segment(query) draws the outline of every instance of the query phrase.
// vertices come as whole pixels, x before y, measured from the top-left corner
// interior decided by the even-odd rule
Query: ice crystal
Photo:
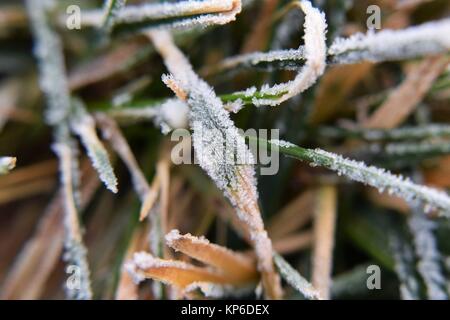
[[[366,34],[359,33],[347,38],[337,38],[330,47],[328,53],[333,56],[333,63],[352,63],[364,60],[379,62],[379,61],[398,60],[418,57],[430,54],[434,54],[448,51],[450,48],[450,19],[445,19],[440,21],[424,23],[424,24],[407,28],[403,30],[383,30],[377,33],[370,31]]]

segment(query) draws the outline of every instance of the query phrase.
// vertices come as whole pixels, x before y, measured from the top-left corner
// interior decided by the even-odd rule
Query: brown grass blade
[[[445,69],[450,62],[450,58],[444,55],[442,56],[433,56],[426,58],[416,66],[409,70],[404,81],[391,93],[387,99],[363,125],[366,128],[375,128],[388,129],[396,127],[405,121],[409,115],[413,112],[420,101],[422,101],[436,79]]]
[[[189,234],[181,235],[178,230],[173,230],[166,235],[166,242],[168,246],[206,264],[214,267],[218,269],[229,278],[230,283],[235,284],[241,284],[247,282],[253,281],[257,279],[257,272],[254,260],[221,246],[210,243],[205,237],[196,237]]]
[[[137,280],[152,279],[164,282],[183,290],[192,283],[201,282],[205,282],[219,284],[227,284],[228,280],[225,276],[204,268],[197,267],[187,263],[171,260],[167,260],[156,258],[149,254],[144,252],[134,253],[133,260],[127,264],[127,269]]]
[[[305,191],[289,203],[278,213],[272,218],[268,225],[268,231],[270,236],[274,239],[279,239],[306,225],[311,219],[313,213],[314,193],[313,191]]]
[[[320,295],[323,299],[330,299],[331,280],[334,240],[334,236],[336,215],[336,202],[337,200],[336,189],[333,185],[321,186],[317,192],[317,205],[314,223],[314,239],[312,284],[319,291]]]

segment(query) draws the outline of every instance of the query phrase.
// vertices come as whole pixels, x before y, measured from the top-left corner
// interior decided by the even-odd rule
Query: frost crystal
[[[434,54],[448,51],[450,48],[450,18],[435,22],[431,22],[401,30],[384,30],[377,33],[370,31],[366,35],[359,33],[347,38],[339,38],[335,40],[327,52],[333,56],[333,63],[354,63],[359,61],[366,60],[378,62],[379,61],[396,60],[413,58],[430,54]]]

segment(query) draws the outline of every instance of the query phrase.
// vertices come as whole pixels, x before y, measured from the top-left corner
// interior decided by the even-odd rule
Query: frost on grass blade
[[[377,62],[393,60],[399,60],[413,58],[431,54],[443,53],[450,50],[450,19],[444,19],[444,20],[425,23],[421,25],[410,27],[403,30],[383,30],[377,33],[370,31],[366,34],[359,33],[347,38],[340,38],[336,39],[328,50],[328,54],[332,56],[332,63],[353,63],[365,60]]]
[[[130,107],[121,108],[116,110],[114,109],[108,112],[112,117],[119,119],[125,119],[138,121],[147,120],[152,120],[154,124],[160,127],[163,134],[166,134],[175,129],[180,128],[188,128],[188,117],[189,109],[186,103],[179,99],[168,99],[160,104],[152,104],[138,108]]]
[[[420,208],[412,207],[412,214],[408,220],[408,224],[414,243],[416,254],[418,258],[417,268],[419,273],[422,277],[426,286],[427,298],[434,300],[447,300],[448,296],[446,290],[446,280],[443,273],[442,264],[443,260],[437,246],[437,242],[434,233],[437,226],[436,222],[429,219],[423,215]]]
[[[327,168],[355,181],[377,188],[379,192],[387,191],[390,195],[394,195],[404,199],[409,203],[419,202],[424,208],[426,213],[435,210],[441,215],[450,217],[450,198],[445,192],[414,183],[409,179],[399,175],[395,175],[386,170],[372,166],[368,166],[364,163],[348,159],[336,154],[319,149],[307,149],[296,146],[291,146],[285,147],[278,143],[259,139],[260,143],[264,143],[278,147],[280,152],[301,160],[309,162],[313,166],[322,166]]]
[[[421,140],[429,138],[450,137],[450,126],[443,124],[432,124],[428,125],[413,127],[412,126],[388,129],[349,128],[323,127],[319,129],[319,134],[328,137],[341,137],[343,136],[359,138],[368,141],[377,141],[386,140],[390,141],[407,140]]]
[[[222,25],[234,20],[241,10],[241,0],[186,0],[173,3],[154,3],[139,5],[130,5],[122,8],[114,17],[114,21],[111,32],[114,34],[122,34],[160,28],[171,28],[186,29],[196,27],[203,27],[211,25]],[[82,17],[82,24],[88,26],[101,27],[103,13],[100,9],[95,11],[85,12]]]
[[[33,34],[35,40],[34,49],[34,53],[37,58],[38,62],[40,76],[39,81],[41,89],[45,93],[47,100],[46,121],[52,125],[57,124],[68,117],[71,105],[66,75],[62,46],[61,41],[57,33],[50,27],[47,16],[50,10],[54,9],[56,1],[52,0],[43,0],[41,1],[29,0],[26,2],[27,10],[31,22]]]
[[[298,49],[274,50],[266,53],[260,52],[256,52],[228,58],[217,65],[205,70],[205,74],[207,75],[224,72],[230,69],[241,68],[261,69],[266,71],[283,70],[289,70],[296,71],[305,64],[304,46],[300,46]]]
[[[105,0],[104,9],[104,14],[103,18],[102,23],[103,28],[109,32],[113,26],[115,22],[115,20],[120,11],[126,4],[127,0]]]
[[[0,157],[0,175],[3,175],[8,173],[15,167],[17,158],[13,157]]]
[[[395,263],[395,270],[400,282],[400,295],[403,300],[416,300],[420,298],[420,285],[418,281],[414,266],[415,264],[415,260],[413,251],[409,243],[399,234],[392,234],[389,242],[393,255]]]
[[[200,165],[207,173],[235,207],[238,217],[248,228],[258,260],[258,268],[261,273],[266,294],[269,298],[277,298],[281,296],[281,289],[278,276],[275,272],[272,259],[272,245],[263,224],[257,201],[256,181],[254,176],[253,159],[250,151],[223,106],[222,102],[216,95],[211,87],[197,76],[185,56],[175,45],[170,35],[166,31],[150,32],[149,36],[162,56],[167,67],[173,75],[162,80],[182,99],[187,99],[187,103],[191,108],[189,119],[193,133],[194,149]]]
[[[281,275],[286,281],[288,283],[299,292],[307,299],[311,299],[316,300],[321,299],[318,291],[303,277],[286,261],[285,261],[283,257],[276,253],[274,255],[274,261]]]
[[[326,30],[327,26],[324,13],[313,7],[309,1],[300,1],[294,3],[300,6],[305,15],[305,20],[304,27],[305,31],[304,40],[305,43],[303,49],[300,49],[295,53],[288,51],[280,55],[284,57],[295,54],[297,56],[304,54],[305,64],[294,79],[288,82],[271,86],[265,84],[261,89],[250,94],[248,91],[234,93],[227,96],[225,101],[230,102],[238,100],[245,104],[253,104],[257,106],[266,105],[275,106],[291,98],[304,91],[313,85],[319,76],[323,75],[326,65]],[[251,59],[266,61],[271,58],[271,54],[252,55]],[[275,54],[280,56],[279,52]],[[273,59],[278,58],[275,55]]]
[[[126,267],[137,283],[144,280],[144,279],[149,278],[163,282],[177,287],[183,289],[195,282],[204,282],[220,284],[226,284],[227,280],[225,277],[208,269],[194,266],[184,262],[172,260],[166,260],[155,257],[145,252],[139,252],[134,254],[133,259],[125,265]]]
[[[314,218],[314,241],[314,245],[312,257],[312,283],[318,291],[323,299],[330,299],[330,292],[332,280],[331,278],[333,265],[333,252],[335,240],[335,231],[337,204],[337,194],[336,187],[332,185],[323,185],[318,187]]]
[[[81,228],[78,216],[74,186],[74,181],[73,168],[75,166],[76,159],[74,155],[74,142],[69,138],[60,139],[53,145],[53,149],[59,159],[61,175],[62,190],[64,201],[64,226],[66,230],[65,241],[65,252],[63,257],[66,262],[68,273],[72,273],[77,272],[81,278],[76,279],[76,283],[68,283],[72,281],[69,278],[66,288],[69,298],[80,299],[84,300],[92,298],[92,294],[90,280],[90,273],[87,260],[87,252],[82,240],[82,235]]]
[[[173,230],[165,236],[167,245],[174,249],[183,253],[193,258],[216,268],[225,274],[231,280],[229,282],[237,285],[256,280],[256,269],[253,261],[247,257],[239,254],[219,245],[213,244],[203,237],[196,237],[189,234],[181,235],[178,230]]]
[[[111,146],[120,157],[127,167],[131,175],[134,188],[142,201],[144,200],[146,194],[148,193],[149,187],[145,176],[141,170],[133,153],[130,147],[117,124],[113,119],[102,113],[96,113],[95,118],[102,132],[103,138],[108,140]]]
[[[71,120],[71,129],[80,137],[83,144],[86,149],[94,167],[97,171],[101,180],[102,180],[108,189],[115,193],[117,192],[117,179],[115,175],[106,150],[96,134],[95,121],[87,111],[80,100],[74,98],[73,103],[73,110]]]

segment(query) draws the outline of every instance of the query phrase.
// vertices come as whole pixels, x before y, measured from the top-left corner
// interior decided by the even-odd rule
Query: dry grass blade
[[[427,58],[418,65],[409,71],[403,83],[391,93],[387,99],[363,125],[365,128],[377,128],[390,129],[395,127],[404,122],[413,111],[418,104],[425,96],[438,76],[444,71],[450,62],[450,58],[446,56],[436,56]]]
[[[214,267],[225,274],[228,277],[231,284],[242,284],[256,280],[257,276],[257,272],[254,261],[245,256],[241,255],[221,246],[210,243],[205,237],[195,237],[189,234],[181,235],[178,230],[173,230],[165,236],[166,242],[168,246],[189,256],[206,264]]]
[[[47,282],[59,259],[63,250],[64,242],[64,230],[63,226],[64,214],[64,200],[61,192],[58,192],[45,210],[41,219],[33,235],[24,246],[17,257],[9,272],[8,280],[2,285],[0,298],[5,299],[35,299],[39,298],[44,290],[45,284]],[[80,209],[84,209],[87,205],[97,189],[100,183],[91,166],[86,160],[83,166],[83,181],[80,193]]]
[[[289,235],[279,239],[275,239],[273,246],[275,251],[280,254],[289,254],[305,249],[309,248],[313,242],[313,232],[309,231],[305,231],[297,234]]]
[[[268,225],[268,231],[271,238],[278,239],[287,235],[300,228],[310,221],[313,211],[313,207],[314,195],[313,191],[306,191],[298,196],[288,204],[278,213],[274,215],[274,216]]]
[[[120,273],[120,277],[116,292],[115,298],[118,300],[138,300],[138,286],[133,280],[131,276],[123,263]],[[134,253],[143,250],[148,246],[147,242],[148,231],[146,227],[141,227],[134,231],[129,244],[127,251],[125,255],[124,261],[131,260]]]
[[[314,227],[314,241],[313,264],[313,269],[312,282],[315,288],[320,292],[320,296],[324,299],[330,299],[331,278],[333,259],[334,236],[336,216],[336,200],[337,202],[336,188],[332,186],[322,186],[317,193],[317,206],[315,214]]]
[[[58,168],[57,161],[53,160],[48,160],[35,164],[19,168],[15,170],[10,174],[1,178],[0,183],[0,189],[19,184],[25,184],[31,181],[51,177],[56,175]]]
[[[280,0],[264,0],[264,2],[261,11],[255,24],[252,31],[246,40],[242,50],[240,51],[243,53],[248,53],[265,49],[270,32],[270,28],[272,21],[272,14],[275,10]]]
[[[126,265],[127,269],[136,281],[142,281],[147,278],[149,278],[164,282],[183,290],[191,284],[199,282],[205,282],[219,284],[227,284],[228,280],[226,276],[217,273],[205,268],[196,267],[190,264],[179,261],[167,260],[156,258],[149,254],[144,252],[134,253],[133,260]]]

